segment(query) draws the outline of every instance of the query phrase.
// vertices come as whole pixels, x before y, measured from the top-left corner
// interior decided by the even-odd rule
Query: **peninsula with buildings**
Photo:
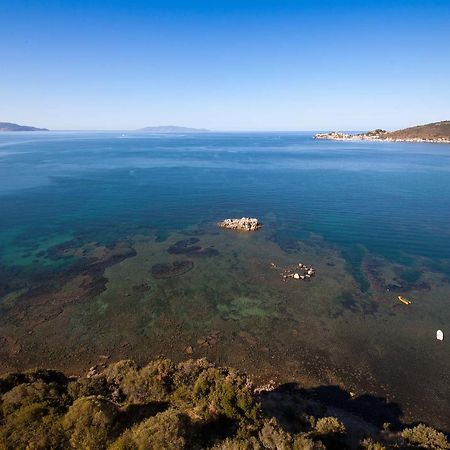
[[[344,141],[358,141],[362,140],[373,141],[402,142],[417,142],[440,143],[450,143],[450,121],[442,121],[413,127],[395,131],[387,131],[382,129],[378,129],[364,133],[350,134],[334,131],[326,133],[318,133],[313,137],[316,139]]]

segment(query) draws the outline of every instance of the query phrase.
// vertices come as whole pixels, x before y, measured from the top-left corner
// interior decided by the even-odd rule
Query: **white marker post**
[[[444,339],[444,335],[442,330],[437,330],[436,335],[437,340],[443,341]]]

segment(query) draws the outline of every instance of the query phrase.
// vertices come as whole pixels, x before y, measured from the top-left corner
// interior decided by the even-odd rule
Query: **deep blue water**
[[[0,198],[1,214],[0,233],[9,233],[14,230],[31,231],[34,236],[57,230],[91,233],[103,239],[141,227],[150,227],[161,230],[181,228],[202,221],[237,215],[274,216],[279,224],[295,237],[310,231],[318,233],[330,242],[343,247],[361,244],[369,250],[391,258],[419,255],[439,260],[445,267],[450,255],[450,145],[393,143],[353,143],[314,141],[309,134],[224,134],[177,136],[155,136],[127,133],[49,133],[28,134],[4,134],[0,136]]]

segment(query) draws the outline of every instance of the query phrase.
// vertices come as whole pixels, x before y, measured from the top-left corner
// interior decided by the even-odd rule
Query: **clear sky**
[[[179,125],[224,130],[321,130],[336,129],[361,130],[379,127],[391,129],[450,118],[450,0],[397,1],[253,0],[157,1],[105,0],[0,0],[0,120],[58,129],[133,129],[149,125]]]

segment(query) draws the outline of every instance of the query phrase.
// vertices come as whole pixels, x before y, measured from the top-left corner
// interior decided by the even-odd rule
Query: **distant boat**
[[[398,300],[406,305],[411,305],[412,302],[403,296],[399,295],[398,298]]]
[[[437,340],[443,341],[444,339],[444,335],[442,330],[437,330],[436,335]]]

